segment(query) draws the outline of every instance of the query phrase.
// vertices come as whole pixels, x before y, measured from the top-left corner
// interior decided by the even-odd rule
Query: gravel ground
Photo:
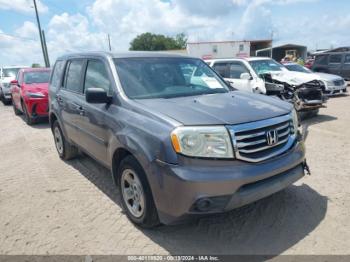
[[[350,254],[350,140],[349,136],[350,124],[350,96],[342,96],[329,99],[328,108],[321,109],[319,116],[305,122],[308,127],[309,133],[307,140],[307,155],[312,174],[281,192],[252,204],[228,213],[206,218],[188,224],[176,226],[162,226],[154,230],[141,230],[132,225],[123,213],[118,198],[119,192],[114,188],[109,172],[90,158],[85,156],[75,160],[65,162],[59,159],[54,146],[52,136],[47,124],[43,123],[31,127],[26,125],[21,117],[15,116],[11,106],[0,105],[0,254],[181,254]]]

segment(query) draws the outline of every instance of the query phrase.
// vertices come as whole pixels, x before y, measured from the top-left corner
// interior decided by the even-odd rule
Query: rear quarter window
[[[62,76],[63,74],[64,65],[64,61],[57,61],[55,64],[54,69],[51,76],[50,87],[50,89],[56,90],[60,85]]]

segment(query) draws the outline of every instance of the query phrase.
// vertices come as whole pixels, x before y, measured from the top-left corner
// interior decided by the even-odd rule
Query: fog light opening
[[[199,211],[208,211],[210,210],[213,203],[209,198],[204,198],[199,200],[198,200],[196,204],[196,209]]]

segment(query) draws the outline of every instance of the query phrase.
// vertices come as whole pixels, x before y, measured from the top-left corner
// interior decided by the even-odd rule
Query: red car
[[[48,89],[49,81],[51,70],[48,68],[27,68],[23,69],[20,69],[17,75],[16,80],[11,81],[11,91],[13,108],[16,115],[24,114],[26,123],[30,125],[34,124],[36,120],[42,118],[46,118],[48,115]]]

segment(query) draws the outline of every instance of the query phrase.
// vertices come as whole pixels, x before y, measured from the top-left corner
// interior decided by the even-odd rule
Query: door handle
[[[85,110],[84,110],[83,106],[76,104],[74,104],[76,110],[80,112],[79,113],[80,115],[84,115]]]
[[[59,105],[62,105],[63,104],[63,100],[61,96],[60,95],[56,95],[56,99],[57,99]]]

